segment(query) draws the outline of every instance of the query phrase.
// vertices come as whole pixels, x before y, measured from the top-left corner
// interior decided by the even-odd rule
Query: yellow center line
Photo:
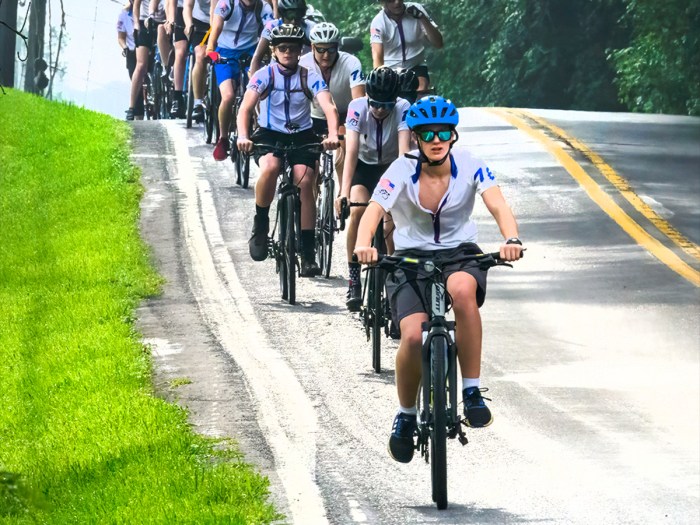
[[[663,263],[696,286],[700,286],[700,273],[686,263],[671,250],[649,234],[622,209],[585,171],[563,148],[553,141],[542,132],[533,128],[505,108],[488,108],[487,110],[497,115],[539,142],[558,160],[567,171],[581,186],[595,203],[619,225],[626,233]]]

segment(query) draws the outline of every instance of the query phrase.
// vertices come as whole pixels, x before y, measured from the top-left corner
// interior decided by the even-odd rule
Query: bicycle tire
[[[329,279],[332,263],[332,246],[335,230],[335,221],[333,204],[333,200],[335,181],[331,178],[324,177],[319,198],[317,216],[316,239],[316,259],[324,277]]]
[[[194,65],[194,56],[191,52],[188,58],[187,69],[187,94],[186,117],[186,126],[188,129],[192,128],[193,120],[194,99],[193,82],[192,73]]]
[[[239,154],[237,160],[237,169],[240,176],[240,186],[245,189],[247,189],[249,185],[250,163],[250,156],[246,154]],[[233,144],[232,148],[236,146]]]
[[[160,119],[160,109],[162,94],[162,88],[160,80],[161,70],[160,64],[156,63],[154,67],[151,79],[153,95],[153,120],[157,120]]]
[[[432,416],[430,431],[430,457],[432,489],[432,497],[439,510],[447,509],[447,460],[446,456],[447,426],[446,372],[445,368],[447,351],[447,342],[445,338],[437,336],[431,339],[430,354],[432,389],[430,412]]]
[[[287,269],[287,286],[288,294],[287,301],[290,305],[294,305],[296,301],[296,270],[297,248],[296,226],[297,216],[296,207],[297,203],[293,195],[286,196],[287,203],[286,208],[286,239],[284,252]]]
[[[372,365],[375,372],[380,374],[381,370],[381,341],[382,333],[383,309],[382,295],[384,271],[376,267],[372,272],[370,285],[372,289],[371,297],[372,323],[371,329],[372,333]]]
[[[288,280],[287,276],[288,268],[286,264],[286,259],[285,255],[286,251],[285,246],[287,231],[286,199],[280,199],[277,212],[277,222],[278,230],[277,234],[278,240],[275,252],[277,271],[279,277],[280,291],[282,299],[286,301],[288,298]]]

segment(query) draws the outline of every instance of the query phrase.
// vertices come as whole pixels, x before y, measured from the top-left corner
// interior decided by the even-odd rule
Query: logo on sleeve
[[[390,180],[384,178],[380,179],[379,184],[383,189],[390,193],[391,192],[395,189],[395,186]]]
[[[480,183],[484,183],[485,179],[484,173],[482,168],[479,168],[474,175],[474,178],[475,182],[478,178]],[[486,176],[491,180],[495,180],[495,176],[494,176],[491,171],[487,166],[486,168]]]
[[[346,119],[347,123],[351,126],[358,126],[360,114],[356,111],[351,109],[349,111],[348,109],[348,114]]]

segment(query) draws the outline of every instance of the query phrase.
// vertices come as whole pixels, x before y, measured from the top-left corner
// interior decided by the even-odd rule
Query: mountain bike
[[[321,156],[320,167],[320,189],[317,204],[317,218],[315,232],[317,262],[322,271],[322,275],[326,278],[330,277],[333,243],[334,238],[337,227],[334,208],[335,189],[333,152],[324,151]]]
[[[240,155],[236,146],[238,137],[237,120],[237,114],[245,93],[248,81],[248,71],[252,58],[250,55],[245,54],[238,58],[239,64],[239,73],[236,85],[236,93],[234,101],[232,121],[229,134],[230,138],[230,156],[235,168],[236,176],[236,183],[243,188],[247,188],[249,183],[250,167],[250,155]],[[251,131],[253,124],[251,117],[246,133]]]
[[[423,323],[422,370],[421,385],[417,396],[418,430],[417,447],[425,461],[431,464],[432,499],[440,510],[447,508],[447,471],[446,440],[457,438],[462,445],[469,443],[462,428],[465,424],[458,409],[458,394],[462,389],[457,379],[457,348],[454,336],[455,322],[446,320],[448,294],[442,274],[442,268],[447,265],[470,261],[484,271],[496,266],[513,266],[500,259],[499,252],[485,254],[465,254],[439,261],[395,256],[379,256],[376,266],[387,272],[392,272],[398,269],[408,269],[429,280],[431,293],[429,320]]]
[[[303,149],[320,155],[323,147],[321,143],[312,143],[299,145],[263,144],[253,143],[254,152],[260,155],[275,153],[282,155],[282,164],[279,177],[276,220],[273,230],[270,251],[276,262],[276,270],[279,275],[281,297],[291,305],[296,303],[296,279],[300,264],[299,259],[301,251],[301,211],[300,188],[294,183],[292,168],[288,156],[289,152]],[[278,239],[273,240],[276,234]]]

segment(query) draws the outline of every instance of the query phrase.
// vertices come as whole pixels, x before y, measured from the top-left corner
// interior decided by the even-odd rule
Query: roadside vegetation
[[[160,279],[150,264],[149,253],[138,234],[139,199],[143,195],[137,172],[129,160],[129,127],[106,116],[10,90],[0,101],[0,523],[268,523],[280,518],[268,501],[268,480],[254,472],[230,443],[217,442],[192,433],[185,411],[153,396],[151,358],[134,331],[133,312],[142,298],[158,292]]]

